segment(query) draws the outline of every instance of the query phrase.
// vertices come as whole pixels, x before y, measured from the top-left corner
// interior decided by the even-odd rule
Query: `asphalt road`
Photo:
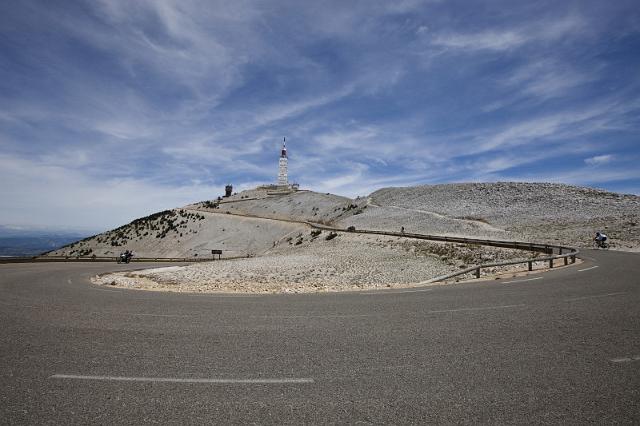
[[[243,296],[178,294],[101,288],[89,284],[88,276],[110,270],[142,267],[138,265],[64,263],[0,265],[0,424],[48,423],[164,423],[186,424],[417,423],[640,423],[640,254],[588,251],[581,265],[516,279],[405,290],[316,295]]]

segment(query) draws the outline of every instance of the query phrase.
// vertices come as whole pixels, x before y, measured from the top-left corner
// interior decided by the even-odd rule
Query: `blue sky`
[[[159,210],[218,196],[227,182],[239,189],[276,181],[279,144],[286,135],[290,154],[290,176],[304,188],[350,196],[365,195],[380,187],[450,182],[513,181],[552,181],[591,186],[640,195],[640,9],[635,1],[322,1],[235,1],[148,0],[38,1],[0,2],[0,224],[102,230]]]

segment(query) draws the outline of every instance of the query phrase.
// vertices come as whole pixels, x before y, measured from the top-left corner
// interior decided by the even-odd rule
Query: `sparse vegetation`
[[[339,235],[335,232],[331,231],[325,238],[327,241],[331,240],[338,236]]]
[[[206,200],[208,201],[203,201],[197,204],[205,208],[214,209],[220,208],[219,207],[219,200],[215,201],[214,201]]]
[[[85,256],[92,253],[94,249],[85,247],[90,241],[99,244],[106,244],[111,247],[123,247],[132,241],[141,240],[151,235],[155,235],[155,238],[162,239],[172,233],[182,236],[188,228],[188,223],[200,221],[205,219],[204,215],[182,209],[178,210],[167,210],[155,213],[151,215],[136,219],[128,224],[102,234],[92,236],[68,245],[62,248],[64,252],[73,255]],[[186,233],[197,233],[197,230],[190,230]]]

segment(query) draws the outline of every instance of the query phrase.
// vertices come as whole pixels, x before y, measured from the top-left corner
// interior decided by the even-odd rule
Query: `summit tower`
[[[286,145],[286,138],[283,138],[283,142],[279,161],[279,165],[278,178],[277,185],[281,187],[289,187],[288,180],[288,161]]]

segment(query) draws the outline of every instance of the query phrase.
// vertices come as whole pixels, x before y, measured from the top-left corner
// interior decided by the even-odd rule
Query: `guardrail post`
[[[568,257],[564,257],[564,264],[565,266],[568,265]]]
[[[533,262],[531,261],[526,262],[528,263],[528,271],[532,271],[532,268]]]
[[[572,257],[571,255],[571,262],[572,264],[575,263],[576,257],[574,254]]]
[[[480,268],[476,268],[475,272],[475,276],[476,278],[480,278]]]
[[[563,247],[559,247],[559,254],[562,255],[563,253]]]
[[[553,268],[553,263],[554,259],[550,259],[549,262],[549,268]]]

